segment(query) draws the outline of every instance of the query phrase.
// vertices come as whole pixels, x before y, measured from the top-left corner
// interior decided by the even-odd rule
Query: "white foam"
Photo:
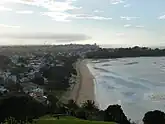
[[[165,76],[165,71],[162,71],[162,69],[160,65],[163,65],[165,57],[149,57],[145,58],[141,57],[142,58],[128,58],[120,59],[113,61],[109,60],[105,61],[100,61],[100,63],[95,63],[89,62],[87,65],[89,69],[95,78],[94,82],[95,84],[95,98],[101,109],[105,109],[108,105],[113,104],[121,104],[127,116],[133,120],[141,120],[144,115],[147,111],[158,109],[163,111],[164,109],[165,111]],[[134,62],[138,62],[138,63],[131,65],[124,65],[124,63],[128,63],[133,61]],[[99,69],[94,69],[94,67],[101,68],[102,71],[99,71]],[[153,62],[157,63],[153,65]],[[103,71],[103,70],[107,70],[108,71]]]

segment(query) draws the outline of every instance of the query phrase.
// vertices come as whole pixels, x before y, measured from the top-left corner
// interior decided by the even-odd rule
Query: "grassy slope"
[[[81,120],[76,118],[70,117],[60,117],[60,118],[58,121],[56,118],[50,117],[44,117],[40,119],[39,119],[36,124],[116,124],[112,122],[103,122],[91,121]]]

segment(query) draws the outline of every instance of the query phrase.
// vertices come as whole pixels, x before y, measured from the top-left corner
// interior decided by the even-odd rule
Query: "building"
[[[8,91],[4,86],[0,86],[0,93],[3,94],[7,93]]]

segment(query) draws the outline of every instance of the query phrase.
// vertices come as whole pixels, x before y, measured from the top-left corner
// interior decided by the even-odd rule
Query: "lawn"
[[[112,122],[105,122],[91,121],[82,120],[72,117],[60,117],[60,119],[59,120],[55,118],[51,117],[42,117],[44,118],[40,118],[40,119],[36,121],[36,124],[116,124]]]

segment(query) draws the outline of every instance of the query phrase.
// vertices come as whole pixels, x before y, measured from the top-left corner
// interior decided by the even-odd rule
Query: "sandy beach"
[[[94,87],[93,76],[90,72],[86,64],[88,64],[85,62],[87,62],[86,60],[82,60],[80,61],[81,60],[77,61],[76,65],[77,75],[77,79],[76,79],[77,81],[73,88],[72,89],[70,93],[70,94],[69,98],[75,100],[78,105],[79,103],[79,105],[85,101],[88,100],[95,100]]]

